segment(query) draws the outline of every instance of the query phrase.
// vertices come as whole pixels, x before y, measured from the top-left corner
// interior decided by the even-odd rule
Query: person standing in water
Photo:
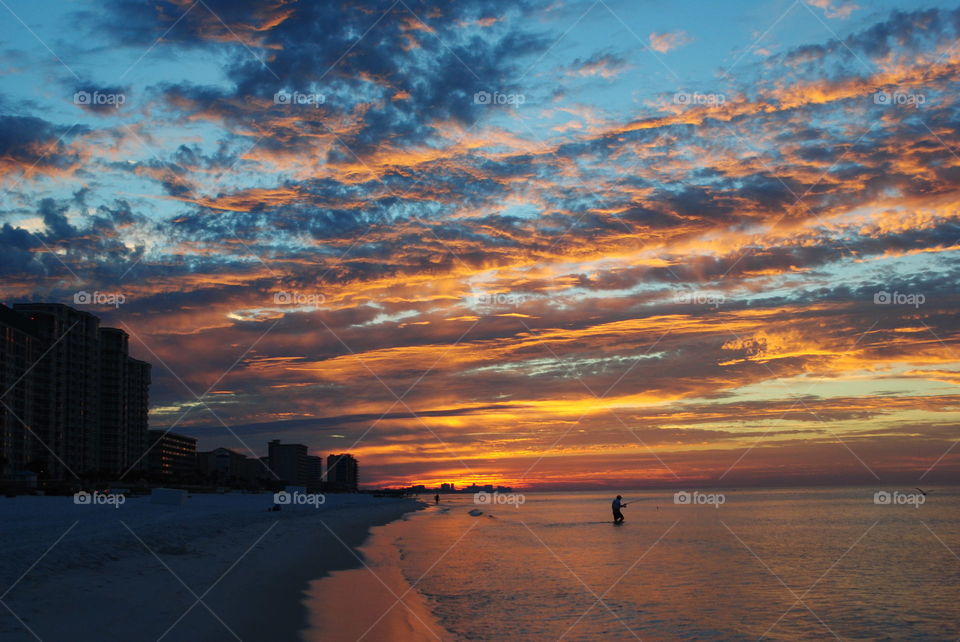
[[[435,504],[439,504],[440,498],[439,494],[435,494],[434,500],[435,498]]]
[[[621,508],[627,506],[627,503],[623,503],[621,495],[617,495],[612,504],[612,508],[614,523],[622,523],[625,518],[621,511]]]

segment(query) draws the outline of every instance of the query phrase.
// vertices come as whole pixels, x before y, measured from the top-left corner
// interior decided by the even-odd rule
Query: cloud
[[[838,1],[832,0],[808,0],[809,4],[824,10],[825,14],[828,18],[834,18],[845,19],[861,7],[848,0],[842,0]]]
[[[665,53],[689,43],[693,39],[683,30],[671,32],[651,32],[649,36],[649,45],[651,49],[660,53]]]
[[[572,76],[595,77],[601,77],[605,79],[609,79],[614,78],[631,67],[624,58],[611,54],[596,54],[588,58],[584,59],[578,58],[571,64],[567,74]]]
[[[93,125],[66,128],[39,107],[0,101],[0,156],[19,187],[7,195],[0,233],[5,300],[69,300],[79,287],[126,293],[124,308],[96,310],[107,323],[131,327],[137,357],[161,360],[196,392],[217,383],[217,416],[258,439],[281,433],[321,450],[347,447],[369,430],[355,449],[384,484],[432,480],[469,466],[493,478],[518,481],[540,456],[533,481],[549,486],[596,484],[593,465],[621,484],[677,482],[635,437],[639,437],[688,480],[713,480],[764,434],[769,437],[735,471],[738,481],[870,476],[830,433],[839,434],[870,466],[898,475],[932,464],[949,443],[943,427],[956,417],[957,399],[944,392],[958,338],[955,253],[959,240],[956,90],[960,88],[960,54],[953,54],[958,11],[891,12],[846,34],[797,44],[678,100],[672,86],[643,94],[627,74],[629,59],[605,49],[559,56],[550,17],[530,6],[486,2],[389,4],[209,2],[207,6],[164,2],[111,4],[96,17],[114,47],[146,46],[169,29],[150,56],[206,60],[205,73],[184,73],[172,65],[145,66],[134,87],[145,106],[109,119],[113,111],[66,108]],[[154,424],[163,427],[192,407],[181,428],[203,435],[207,446],[230,445],[166,368],[155,367]],[[476,91],[525,92],[524,106],[479,105],[472,97]],[[651,48],[663,54],[693,39],[684,32],[651,34]],[[873,98],[879,90],[925,95],[924,105],[882,104]],[[878,291],[924,294],[923,306],[874,303]],[[273,99],[280,90],[325,98],[303,104]],[[908,457],[900,445],[907,425],[923,446]],[[509,84],[544,53],[544,62],[516,88]]]
[[[80,154],[68,146],[71,138],[87,132],[86,128],[76,125],[70,127],[60,126],[36,117],[28,116],[0,115],[0,166],[4,173],[29,178],[38,175],[62,175],[77,167],[80,160]]]

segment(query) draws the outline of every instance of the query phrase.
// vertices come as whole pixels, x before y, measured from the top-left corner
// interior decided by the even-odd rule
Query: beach
[[[393,524],[406,522],[406,518],[372,529],[371,535],[360,549],[364,562],[363,567],[335,571],[324,577],[310,582],[306,602],[309,613],[309,629],[303,633],[304,642],[320,642],[324,640],[367,640],[371,642],[398,640],[417,642],[432,640],[455,640],[453,636],[441,627],[433,614],[434,604],[428,601],[410,582],[404,574],[399,548],[395,545]]]
[[[183,507],[152,504],[149,497],[128,498],[120,505],[75,505],[72,497],[19,497],[0,500],[0,530],[5,550],[0,562],[4,609],[0,613],[0,638],[7,640],[181,640],[185,641],[244,640],[298,640],[309,621],[303,598],[309,582],[334,572],[363,566],[355,551],[367,538],[371,527],[390,522],[422,506],[416,499],[376,498],[363,494],[328,495],[322,506],[284,506],[280,512],[267,511],[273,504],[272,493],[194,494]]]
[[[918,503],[895,501],[906,491],[863,487],[765,490],[635,491],[626,494],[626,524],[611,524],[609,492],[529,493],[516,502],[480,502],[471,494],[443,495],[440,504],[359,494],[328,495],[320,506],[288,505],[274,513],[272,494],[197,494],[183,506],[153,505],[149,497],[129,498],[119,505],[76,505],[70,497],[19,497],[0,501],[4,554],[0,560],[1,597],[0,640],[89,640],[260,641],[542,639],[806,639],[827,637],[939,639],[956,633],[959,565],[948,544],[960,537],[960,487],[936,486]]]

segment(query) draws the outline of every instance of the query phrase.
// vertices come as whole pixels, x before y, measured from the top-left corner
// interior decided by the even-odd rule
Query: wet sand
[[[334,572],[324,578],[311,582],[306,601],[311,627],[303,635],[305,642],[320,642],[326,640],[365,640],[370,642],[452,640],[452,636],[441,628],[432,614],[428,602],[404,577],[400,568],[399,551],[393,544],[392,524],[373,528],[371,536],[360,550],[364,559],[364,567]]]

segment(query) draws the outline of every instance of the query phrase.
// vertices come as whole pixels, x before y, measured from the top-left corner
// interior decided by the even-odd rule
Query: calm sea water
[[[958,639],[960,612],[960,489],[937,487],[925,497],[923,505],[875,503],[873,488],[706,491],[723,493],[722,506],[675,504],[672,492],[636,492],[626,494],[625,525],[611,524],[609,493],[526,494],[522,505],[477,506],[469,495],[445,495],[440,504],[383,528],[384,540],[398,548],[402,573],[427,599],[440,624],[456,639],[540,640],[655,639]],[[913,489],[888,488],[905,493]]]

